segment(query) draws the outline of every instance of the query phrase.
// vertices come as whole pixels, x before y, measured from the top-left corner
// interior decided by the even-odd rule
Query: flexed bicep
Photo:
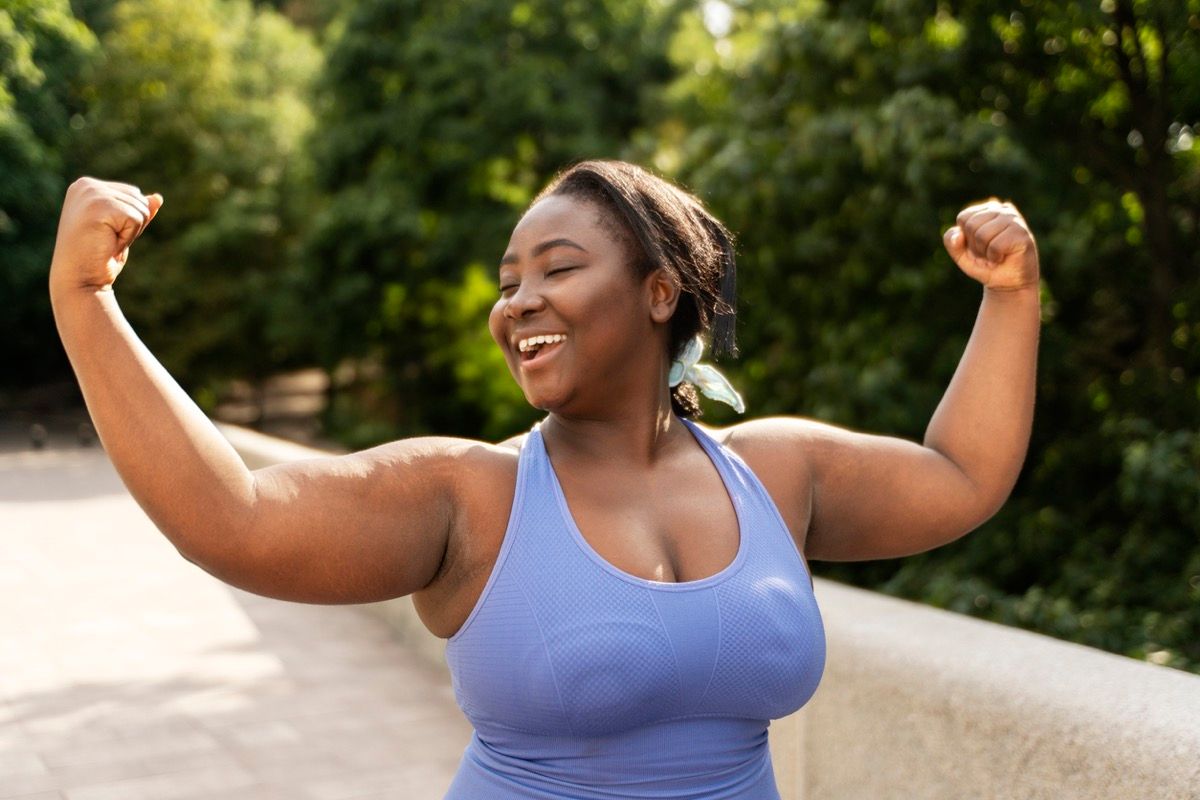
[[[393,442],[356,453],[282,463],[254,471],[255,495],[252,511],[238,535],[222,541],[221,547],[196,560],[200,566],[221,580],[257,594],[290,601],[326,604],[375,602],[409,595],[429,585],[441,566],[457,505],[459,487],[467,482],[471,450],[489,446],[468,440],[439,437],[422,437]]]
[[[797,420],[804,430],[806,445],[813,468],[814,490],[812,523],[806,546],[806,555],[813,560],[857,561],[893,558],[924,552],[959,538],[985,522],[992,515],[987,498],[955,463],[936,450],[903,438],[859,432],[812,420]]]

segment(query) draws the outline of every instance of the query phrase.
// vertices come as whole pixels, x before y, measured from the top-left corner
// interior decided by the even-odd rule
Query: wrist
[[[1038,282],[1032,283],[1017,287],[984,287],[984,296],[1001,297],[1012,297],[1040,299],[1040,286]]]
[[[49,290],[52,311],[57,312],[59,309],[80,303],[91,303],[108,298],[116,298],[111,284],[103,287],[73,284],[68,284],[52,281]]]

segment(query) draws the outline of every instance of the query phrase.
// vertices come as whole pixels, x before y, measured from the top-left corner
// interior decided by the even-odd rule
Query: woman
[[[849,561],[896,557],[932,549],[964,535],[996,513],[1016,481],[1031,431],[1039,322],[1038,261],[1034,239],[1014,206],[993,200],[965,208],[943,240],[956,265],[985,287],[975,331],[922,445],[792,417],[751,420],[718,430],[699,427],[694,382],[733,405],[740,399],[698,360],[697,335],[733,352],[734,250],[729,234],[695,197],[632,164],[588,160],[563,171],[534,201],[515,227],[499,267],[500,292],[488,325],[530,403],[548,414],[532,431],[497,444],[435,436],[398,441],[349,455],[300,461],[252,471],[139,341],[121,314],[112,288],[133,243],[164,202],[127,184],[80,178],[67,191],[50,277],[56,322],[102,442],[134,497],[183,556],[227,583],[270,597],[310,603],[362,603],[409,595],[430,632],[444,638],[457,700],[476,728],[448,794],[452,798],[778,798],[766,740],[769,721],[796,711],[814,694],[825,664],[825,637],[806,559]]]

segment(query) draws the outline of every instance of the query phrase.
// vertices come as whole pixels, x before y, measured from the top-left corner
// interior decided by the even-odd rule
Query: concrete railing
[[[800,712],[770,724],[770,747],[782,800],[848,800],[1004,798],[1200,800],[1200,676],[1151,664],[817,578],[814,587],[827,635],[827,665],[815,697]],[[426,631],[408,597],[363,607],[383,617],[430,662],[445,669],[445,641]],[[251,469],[282,461],[329,455],[233,426],[218,425]]]

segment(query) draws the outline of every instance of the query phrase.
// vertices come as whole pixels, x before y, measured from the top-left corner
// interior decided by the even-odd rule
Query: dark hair
[[[615,160],[585,160],[566,167],[532,200],[530,207],[547,196],[559,195],[588,200],[602,208],[601,223],[624,245],[636,277],[643,277],[661,265],[679,283],[681,294],[670,324],[668,358],[677,359],[687,342],[700,333],[710,333],[713,357],[736,356],[735,328],[736,310],[736,267],[733,234],[705,209],[701,200],[672,183],[632,163]],[[677,415],[695,418],[701,415],[697,393],[691,383],[683,382],[672,388],[672,406]]]

